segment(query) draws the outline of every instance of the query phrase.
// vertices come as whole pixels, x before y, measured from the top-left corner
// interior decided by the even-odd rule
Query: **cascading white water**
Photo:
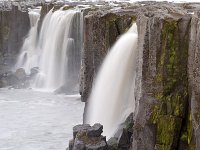
[[[52,91],[66,84],[67,80],[69,73],[70,69],[72,68],[71,74],[77,74],[78,70],[79,64],[72,62],[68,55],[72,55],[73,59],[79,59],[80,46],[82,41],[73,35],[81,36],[80,30],[78,30],[81,26],[79,21],[79,24],[72,24],[77,23],[76,19],[78,11],[74,10],[63,10],[63,8],[59,8],[61,9],[54,11],[52,8],[48,13],[43,20],[39,35],[37,34],[38,28],[39,14],[36,19],[35,13],[29,13],[30,16],[31,28],[30,32],[23,45],[22,49],[21,54],[18,60],[17,67],[15,68],[24,68],[27,73],[30,73],[32,68],[37,67],[39,68],[39,72],[36,77],[32,87]],[[70,75],[71,77],[78,76],[76,75]],[[70,80],[77,80],[78,83],[78,78]],[[67,86],[72,86],[71,84]]]
[[[109,53],[105,59],[99,72],[90,96],[88,106],[86,113],[86,123],[92,124],[96,123],[100,123],[104,126],[103,133],[105,135],[109,138],[115,133],[121,123],[125,121],[129,114],[134,111],[135,103],[134,91],[135,83],[136,70],[137,48],[137,27],[134,23],[128,32],[121,36]]]
[[[37,43],[37,39],[38,33],[37,35],[38,24],[40,16],[40,12],[41,8],[37,8],[39,9],[30,9],[29,11],[30,27],[31,27],[27,37],[26,38],[22,47],[21,52],[19,56],[18,61],[17,61],[15,69],[18,68],[22,67],[23,68],[28,72],[26,73],[30,73],[30,69],[34,66],[34,67],[37,66],[38,60],[38,54],[36,52]]]
[[[54,12],[52,8],[45,18],[42,26],[40,35],[39,40],[39,48],[42,52],[40,60],[39,65],[38,65],[41,71],[38,75],[36,82],[36,86],[41,88],[50,89],[55,89],[58,87],[62,86],[65,82],[68,57],[67,52],[69,46],[70,48],[70,44],[73,44],[73,40],[70,36],[71,25],[73,17],[74,16],[76,12],[72,10],[64,11],[61,9]]]

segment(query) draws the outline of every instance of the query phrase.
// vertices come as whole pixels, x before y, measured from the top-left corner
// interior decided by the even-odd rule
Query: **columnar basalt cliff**
[[[139,36],[138,49],[139,49],[137,78],[136,81],[137,87],[134,92],[136,93],[136,109],[134,113],[134,121],[132,141],[132,149],[144,150],[190,149],[200,149],[199,144],[199,84],[199,68],[199,47],[199,28],[198,24],[199,20],[199,4],[183,4],[161,3],[148,2],[141,4],[135,4],[132,6],[126,6],[125,8],[118,10],[90,12],[85,18],[85,36],[84,49],[82,53],[81,88],[82,101],[86,102],[88,98],[92,85],[99,67],[113,42],[136,20],[138,27]],[[122,21],[119,24],[118,17]],[[128,19],[123,17],[128,15]],[[120,26],[122,26],[122,30],[120,32]]]
[[[191,144],[191,133],[188,119],[190,111],[187,109],[189,108],[188,89],[187,60],[188,56],[189,34],[189,27],[191,18],[183,11],[181,13],[171,10],[166,14],[161,12],[159,13],[152,12],[153,16],[148,14],[143,16],[146,21],[142,22],[143,18],[139,21],[138,26],[143,23],[147,24],[145,34],[143,38],[144,42],[141,46],[143,62],[142,67],[141,90],[140,96],[137,100],[139,105],[135,114],[135,123],[133,129],[133,147],[140,149],[184,149]],[[167,6],[169,10],[172,7]],[[139,32],[140,34],[140,30],[145,30],[140,28]],[[174,13],[178,13],[175,16]]]
[[[200,51],[199,46],[199,12],[196,12],[198,13],[194,16],[192,16],[191,23],[190,41],[189,50],[188,57],[189,55],[188,64],[188,68],[189,88],[190,99],[189,100],[190,105],[189,106],[190,112],[189,116],[190,130],[192,134],[190,134],[196,144],[196,149],[200,149],[200,127],[199,129],[200,121],[200,111],[199,107],[200,105],[200,101],[199,97],[200,91],[199,76],[200,78],[199,69],[200,65],[199,58]]]

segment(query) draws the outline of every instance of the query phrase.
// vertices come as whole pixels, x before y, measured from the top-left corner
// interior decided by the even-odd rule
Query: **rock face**
[[[132,150],[159,150],[178,149],[183,150],[188,149],[200,149],[200,131],[199,127],[200,123],[199,92],[200,92],[199,83],[200,66],[199,59],[199,16],[200,4],[174,4],[165,2],[161,3],[151,2],[145,2],[127,6],[118,11],[103,11],[90,12],[85,18],[85,36],[84,49],[82,53],[81,80],[81,89],[82,101],[86,102],[88,98],[94,79],[103,60],[108,51],[109,47],[114,43],[118,36],[125,32],[135,19],[138,25],[139,39],[138,46],[139,50],[137,76],[136,80],[137,88],[135,89],[136,97],[136,109],[133,116],[134,120],[132,143]],[[115,143],[117,139],[113,139],[109,142]],[[121,23],[117,22],[120,17]],[[119,30],[121,25],[123,30]],[[128,23],[123,25],[123,22]],[[123,16],[129,16],[126,18]]]
[[[142,20],[138,21],[139,31],[139,36],[143,42],[138,44],[142,53],[139,57],[143,60],[142,64],[141,81],[141,93],[137,100],[139,104],[137,108],[137,112],[135,115],[135,122],[133,130],[133,147],[137,149],[150,149],[148,150],[157,149],[157,150],[164,149],[177,149],[183,146],[186,149],[190,148],[191,140],[188,134],[188,124],[185,124],[185,120],[187,120],[189,116],[188,106],[189,102],[188,95],[188,86],[187,63],[189,39],[189,28],[191,17],[184,13],[184,10],[176,16],[173,15],[173,11],[166,14],[152,12],[153,15],[147,16],[141,16]],[[140,31],[145,29],[140,27],[140,25],[144,27],[146,23],[146,28],[143,35]],[[173,8],[172,6],[168,6],[169,8]]]
[[[28,12],[23,12],[19,10],[17,6],[12,6],[12,9],[10,10],[1,10],[0,13],[1,14],[0,17],[0,74],[4,73],[10,70],[13,66],[16,60],[18,54],[23,43],[23,40],[27,34],[29,30],[30,26]]]
[[[84,28],[85,26],[84,43],[84,49],[81,56],[82,56],[81,76],[80,91],[82,98],[82,102],[86,102],[90,93],[94,77],[95,77],[102,62],[108,52],[109,48],[113,45],[116,40],[118,36],[125,32],[130,27],[132,22],[135,20],[135,16],[127,13],[123,14],[119,13],[109,12],[106,13],[102,11],[94,13],[96,12],[89,14],[85,17]]]
[[[199,129],[200,121],[200,83],[199,85],[200,79],[199,81],[200,75],[200,69],[199,71],[200,63],[199,58],[200,53],[199,44],[199,36],[200,38],[199,25],[200,20],[199,17],[199,13],[196,14],[198,15],[192,16],[191,23],[190,43],[189,47],[189,51],[188,56],[189,56],[188,63],[188,68],[189,88],[189,92],[190,96],[189,107],[190,113],[188,117],[190,122],[188,122],[188,125],[190,130],[189,134],[190,136],[190,140],[193,140],[194,143],[196,143],[196,149],[200,149],[200,127]]]

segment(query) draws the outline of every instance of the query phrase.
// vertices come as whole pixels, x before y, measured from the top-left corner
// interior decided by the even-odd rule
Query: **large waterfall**
[[[40,30],[38,34],[38,29],[39,15],[34,10],[29,13],[31,25],[31,29],[29,34],[25,40],[18,61],[16,68],[24,68],[29,75],[32,69],[38,67],[39,72],[35,78],[34,82],[32,83],[32,87],[42,89],[53,91],[54,90],[61,87],[66,87],[75,88],[78,83],[78,77],[80,66],[80,51],[82,42],[81,38],[82,34],[81,21],[80,23],[81,14],[79,11],[73,10],[63,10],[63,7],[58,10],[51,9],[45,17],[42,23]]]
[[[86,123],[92,124],[97,123],[101,123],[104,127],[104,134],[109,138],[114,134],[119,126],[126,118],[130,113],[134,111],[134,107],[135,99],[134,94],[135,80],[136,70],[137,48],[137,27],[134,23],[128,32],[121,36],[105,59],[95,81],[90,98],[89,99],[88,107],[86,115]]]

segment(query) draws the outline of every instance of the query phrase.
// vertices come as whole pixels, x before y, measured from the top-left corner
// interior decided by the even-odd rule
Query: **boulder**
[[[88,124],[84,124],[82,125],[77,125],[73,127],[73,137],[75,138],[78,132],[81,132],[86,131],[90,128],[92,127]]]
[[[69,143],[69,150],[107,150],[108,148],[107,142],[106,141],[106,137],[102,136],[101,134],[103,131],[103,126],[100,124],[96,124],[92,126],[91,126],[87,124],[82,124],[84,125],[78,125],[73,128],[73,141],[72,139]]]
[[[92,127],[87,130],[87,135],[90,137],[97,137],[101,136],[101,135],[103,131],[103,126],[100,124],[94,124]]]
[[[15,75],[16,76],[18,80],[25,80],[27,75],[26,74],[25,70],[22,68],[20,68],[16,70]]]

